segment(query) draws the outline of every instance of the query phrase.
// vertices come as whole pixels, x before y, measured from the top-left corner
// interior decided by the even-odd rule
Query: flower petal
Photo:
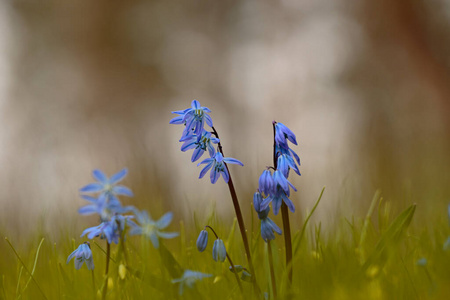
[[[212,159],[202,170],[200,173],[199,178],[202,178],[208,171],[213,165],[214,161]]]
[[[173,218],[173,214],[172,212],[168,212],[159,219],[156,223],[156,227],[160,229],[163,229],[167,227],[171,222]]]
[[[99,183],[92,183],[83,187],[78,191],[83,192],[89,193],[93,192],[98,192],[103,190],[103,185]]]
[[[108,182],[108,177],[100,170],[97,169],[93,171],[93,175],[94,179],[95,179],[100,182],[100,183],[105,184]]]
[[[196,148],[193,152],[193,154],[191,158],[191,162],[195,162],[196,161],[203,155],[204,151],[205,150],[203,150],[199,147],[200,148]]]
[[[113,187],[113,193],[117,194],[118,195],[122,195],[130,197],[133,197],[134,195],[132,191],[128,188],[124,186],[117,186]]]
[[[243,166],[244,166],[244,164],[238,160],[230,157],[227,157],[223,159],[224,162],[232,164],[237,164]]]
[[[175,232],[158,232],[157,235],[162,238],[167,239],[171,239],[179,236],[179,233]]]
[[[126,168],[125,168],[113,175],[111,177],[109,181],[110,184],[114,184],[120,181],[127,175],[128,171]]]

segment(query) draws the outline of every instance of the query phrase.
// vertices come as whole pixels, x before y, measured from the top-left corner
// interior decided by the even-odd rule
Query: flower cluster
[[[180,115],[170,120],[170,124],[181,124],[185,125],[182,135],[179,141],[184,143],[180,149],[184,152],[190,149],[194,149],[191,159],[192,163],[196,161],[208,150],[210,158],[206,158],[197,165],[206,164],[200,173],[199,178],[202,178],[211,168],[210,179],[212,184],[216,183],[221,174],[225,182],[229,183],[229,175],[226,163],[237,164],[243,166],[242,162],[236,159],[228,157],[223,157],[222,153],[216,150],[212,144],[219,144],[220,142],[215,131],[214,132],[216,137],[213,137],[213,133],[204,129],[204,122],[213,129],[213,123],[211,118],[207,113],[212,112],[209,108],[201,106],[197,100],[193,100],[191,104],[191,108],[179,111],[173,111],[172,113]]]
[[[96,237],[107,240],[108,244],[118,244],[121,238],[125,239],[125,232],[128,227],[130,235],[141,235],[149,238],[155,248],[159,248],[159,238],[164,238],[168,239],[178,236],[178,233],[166,233],[161,231],[169,225],[173,216],[171,212],[167,213],[159,221],[153,221],[146,211],[139,211],[133,206],[122,206],[118,196],[125,196],[132,197],[133,193],[129,188],[118,184],[127,174],[127,169],[123,169],[109,178],[100,170],[93,170],[93,177],[97,182],[88,184],[80,189],[81,197],[91,203],[78,209],[81,215],[86,215],[97,214],[100,219],[100,224],[86,229],[82,232],[81,237],[87,235],[87,238],[92,239]],[[82,245],[70,255],[67,262],[72,258],[76,257],[75,266],[78,270],[85,261],[89,269],[93,268],[92,254],[88,243],[87,242]],[[95,197],[85,194],[97,194]],[[126,213],[132,213],[128,215],[123,215]],[[136,219],[137,223],[132,220]]]
[[[285,203],[291,212],[295,212],[295,207],[289,198],[291,190],[298,191],[288,179],[291,170],[300,175],[299,167],[300,163],[299,157],[289,146],[288,142],[297,145],[295,134],[287,127],[284,124],[273,121],[274,131],[274,160],[275,166],[267,169],[263,171],[259,179],[259,188],[254,195],[254,207],[261,222],[261,236],[266,242],[275,238],[274,232],[281,234],[281,230],[268,216],[270,209],[268,204],[272,203],[273,213],[277,215],[283,202]]]
[[[265,195],[260,207],[261,210],[265,210],[271,202],[275,216],[277,215],[283,201],[292,213],[296,210],[290,198],[290,189],[297,191],[297,190],[288,179],[289,174],[291,169],[300,176],[299,168],[296,164],[300,165],[300,160],[297,154],[293,150],[289,148],[288,141],[296,145],[297,145],[296,137],[291,130],[281,123],[274,122],[275,132],[275,150],[274,148],[275,163],[273,175],[270,169],[264,170],[259,179],[259,191]]]

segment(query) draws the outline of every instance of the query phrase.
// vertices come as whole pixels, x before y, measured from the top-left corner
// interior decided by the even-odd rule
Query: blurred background
[[[175,211],[176,221],[193,222],[192,213],[204,217],[215,208],[219,217],[230,224],[233,210],[226,185],[221,181],[212,186],[207,178],[198,181],[200,168],[190,162],[191,153],[180,152],[181,126],[169,125],[172,110],[186,109],[194,98],[210,109],[214,124],[220,135],[226,156],[240,159],[246,167],[232,166],[231,170],[244,212],[248,216],[258,177],[272,159],[272,120],[282,122],[296,133],[299,146],[294,148],[301,158],[301,176],[289,178],[300,191],[292,196],[297,209],[293,222],[295,232],[323,186],[327,187],[315,221],[327,222],[355,214],[364,215],[376,190],[381,189],[384,199],[401,208],[412,202],[418,203],[416,223],[426,221],[430,210],[445,210],[450,199],[450,87],[449,83],[450,61],[450,2],[442,0],[420,1],[363,0],[201,1],[0,1],[0,190],[0,226],[4,231],[25,234],[39,227],[49,230],[70,226],[94,226],[76,213],[85,202],[79,198],[78,188],[92,181],[91,170],[98,168],[110,175],[127,166],[130,175],[123,182],[135,192],[135,198],[123,201],[150,210],[156,219],[167,210]]]

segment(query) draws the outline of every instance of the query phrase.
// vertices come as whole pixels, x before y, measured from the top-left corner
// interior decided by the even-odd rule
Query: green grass
[[[278,299],[450,299],[450,250],[446,251],[442,247],[450,232],[446,211],[436,211],[428,223],[414,224],[414,213],[421,208],[411,205],[395,212],[391,212],[389,202],[380,198],[380,194],[376,192],[367,214],[348,218],[336,216],[336,222],[325,227],[309,218],[313,212],[297,212],[303,220],[304,227],[293,228],[293,285],[288,284],[285,264],[283,236],[278,236],[272,244]],[[198,252],[195,245],[196,237],[205,224],[211,224],[225,242],[229,253],[235,264],[246,265],[242,241],[235,222],[231,227],[220,225],[226,223],[214,213],[208,218],[190,220],[171,226],[180,232],[180,237],[172,240],[164,240],[162,249],[154,249],[150,241],[139,236],[128,237],[124,247],[113,244],[107,293],[107,299],[239,299],[241,295],[233,273],[229,271],[227,262],[221,263],[214,262],[211,254],[213,241],[211,234],[207,249],[202,253]],[[25,242],[19,236],[8,236],[0,242],[1,257],[0,264],[0,299],[100,299],[105,267],[105,241],[98,239],[91,242],[95,265],[94,273],[95,289],[92,280],[92,273],[84,266],[78,272],[73,265],[73,261],[66,265],[67,256],[86,239],[76,238],[80,232],[66,232],[56,238],[40,233]],[[272,299],[267,250],[267,245],[259,235],[259,222],[255,215],[245,215],[258,285]],[[184,268],[214,274],[211,278],[196,282],[193,289],[186,288],[182,296],[178,296],[178,286],[171,283],[172,278],[180,275]],[[245,299],[253,298],[253,290],[250,283],[242,281]],[[418,265],[417,261],[422,258],[427,258],[427,265]],[[197,224],[185,227],[184,223]]]

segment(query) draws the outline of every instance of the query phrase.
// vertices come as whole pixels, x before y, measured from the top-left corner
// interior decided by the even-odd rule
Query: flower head
[[[106,238],[109,244],[113,242],[118,244],[121,234],[124,230],[127,223],[133,226],[138,226],[130,220],[134,216],[124,216],[117,214],[112,217],[110,221],[104,221],[99,225],[85,229],[81,235],[82,238],[86,233],[88,238],[91,239],[98,236],[103,239]]]
[[[266,169],[267,170],[264,170],[259,179],[259,190],[266,195],[273,193],[273,191],[276,186],[273,179],[271,171]]]
[[[270,207],[265,207],[267,208],[261,209],[261,205],[263,201],[262,197],[259,191],[257,191],[254,195],[253,201],[254,207],[257,213],[258,213],[258,217],[261,221],[261,235],[264,241],[272,240],[276,238],[275,237],[274,232],[278,233],[280,236],[282,232],[280,228],[269,218],[268,219],[268,214],[270,211]]]
[[[202,107],[198,100],[193,100],[191,104],[191,108],[179,111],[173,111],[172,113],[180,115],[170,120],[170,124],[185,124],[185,129],[182,136],[183,137],[192,133],[196,134],[198,137],[202,133],[204,126],[204,121],[211,127],[213,127],[213,123],[211,117],[206,113],[210,113],[212,111],[206,107]]]
[[[287,127],[284,124],[277,122],[274,121],[275,131],[275,140],[277,144],[286,149],[290,148],[289,147],[287,143],[287,140],[296,145],[297,145],[296,137],[294,133]]]
[[[150,239],[152,243],[155,248],[159,248],[159,238],[163,238],[168,239],[173,238],[178,236],[179,234],[174,232],[170,233],[162,232],[161,230],[166,228],[171,222],[173,217],[173,213],[169,212],[164,215],[157,221],[152,220],[147,211],[135,211],[136,217],[139,224],[132,227],[129,233],[131,235],[143,235]]]
[[[216,239],[213,246],[213,250],[212,254],[213,258],[216,262],[221,261],[219,262],[224,262],[226,258],[226,251],[225,246],[223,240],[219,239]]]
[[[66,264],[68,264],[71,259],[75,257],[75,267],[78,271],[79,270],[84,262],[85,262],[88,269],[88,270],[92,270],[94,269],[94,265],[92,253],[91,251],[89,242],[84,242],[86,243],[81,244],[77,249],[70,254],[67,260]]]
[[[181,148],[183,152],[189,149],[194,149],[191,159],[192,163],[193,162],[197,161],[203,154],[207,149],[211,158],[215,155],[215,149],[211,143],[218,144],[220,140],[218,138],[214,138],[210,132],[203,130],[202,134],[199,139],[195,134],[184,137],[179,141],[184,142]]]
[[[210,178],[212,184],[216,183],[221,173],[225,182],[228,183],[229,179],[229,174],[225,163],[236,164],[243,166],[243,163],[236,159],[229,157],[224,158],[220,152],[217,152],[214,157],[208,158],[199,163],[198,166],[201,164],[207,164],[200,173],[199,178],[201,178],[207,173],[209,169],[211,169]]]
[[[200,272],[188,270],[185,270],[181,278],[175,279],[172,280],[172,283],[179,283],[179,295],[182,295],[184,291],[184,287],[185,285],[190,288],[192,288],[194,283],[199,280],[201,280],[204,278],[212,277],[212,274],[208,274]]]
[[[127,174],[127,169],[123,169],[109,178],[100,170],[93,170],[93,177],[99,182],[92,183],[87,185],[80,189],[80,192],[85,193],[94,193],[99,192],[105,195],[108,201],[111,200],[115,202],[119,201],[116,195],[122,195],[132,197],[133,195],[132,191],[128,188],[124,186],[120,185],[115,185],[119,182],[124,179]]]
[[[80,208],[78,211],[81,215],[88,215],[96,213],[99,215],[102,222],[110,220],[115,214],[120,214],[135,210],[133,206],[129,206],[123,207],[119,201],[115,198],[108,200],[107,196],[103,193],[96,198],[86,195],[81,195],[82,198],[90,202],[91,204],[86,205]]]
[[[282,202],[284,202],[287,206],[291,212],[295,212],[295,206],[294,206],[292,201],[287,197],[289,197],[285,192],[280,186],[278,186],[276,192],[270,195],[264,199],[263,200],[261,204],[261,210],[265,210],[271,202],[274,214],[277,215],[281,207]]]
[[[208,241],[208,233],[206,230],[202,230],[200,233],[196,243],[197,248],[199,252],[203,252],[206,248]]]

